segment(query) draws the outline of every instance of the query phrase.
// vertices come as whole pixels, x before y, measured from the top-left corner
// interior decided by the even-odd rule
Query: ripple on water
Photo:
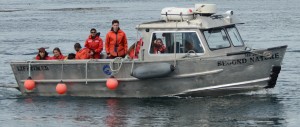
[[[93,11],[91,10],[100,11],[112,9],[109,7],[100,7],[86,8],[79,7],[77,8],[64,8],[50,9],[40,9],[38,10],[45,11]]]

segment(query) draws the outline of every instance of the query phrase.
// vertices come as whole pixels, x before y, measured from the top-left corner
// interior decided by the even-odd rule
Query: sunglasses
[[[97,33],[94,31],[92,32],[90,33]]]

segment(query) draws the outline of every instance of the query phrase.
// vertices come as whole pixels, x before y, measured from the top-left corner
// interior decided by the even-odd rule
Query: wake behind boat
[[[177,8],[173,7],[165,8],[161,11],[161,20],[138,24],[136,28],[143,38],[136,44],[138,48],[138,59],[129,59],[117,58],[113,59],[71,60],[32,60],[16,62],[11,62],[11,66],[20,90],[23,95],[54,96],[78,96],[101,97],[154,97],[177,96],[208,96],[223,95],[248,91],[275,87],[277,79],[281,69],[281,65],[287,46],[281,46],[264,49],[252,49],[244,44],[236,25],[241,23],[233,15],[233,11],[228,11],[224,14],[216,14],[216,5],[212,4],[197,4],[192,8]],[[157,48],[157,45],[164,45],[164,48]],[[24,87],[31,84],[32,88]]]

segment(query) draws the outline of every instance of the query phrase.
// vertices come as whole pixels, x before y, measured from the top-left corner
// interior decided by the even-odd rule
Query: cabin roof
[[[194,19],[182,21],[168,21],[162,20],[147,22],[140,24],[136,26],[137,29],[156,28],[163,28],[167,29],[178,28],[185,28],[206,29],[215,28],[219,27],[232,25],[237,24],[244,24],[232,16],[224,15],[219,15],[205,16],[201,16],[197,15]]]

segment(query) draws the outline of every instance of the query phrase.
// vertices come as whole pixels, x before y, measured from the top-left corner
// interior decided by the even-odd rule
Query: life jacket
[[[87,48],[83,48],[77,52],[75,58],[76,59],[90,59],[90,50]]]
[[[100,53],[102,52],[103,48],[103,43],[102,39],[98,36],[95,36],[94,40],[91,35],[90,35],[86,41],[85,43],[85,47],[93,51],[94,51],[94,55],[92,57],[95,59],[100,59]]]
[[[51,60],[64,60],[65,59],[65,55],[64,57],[61,53],[58,57],[53,56],[52,58],[51,56]]]
[[[41,59],[39,55],[37,55],[35,59],[38,60],[51,60],[51,57],[47,56],[46,55],[44,59]]]
[[[130,50],[128,54],[131,59],[138,59],[138,55],[140,50],[140,48],[143,44],[143,42],[141,38],[138,42],[133,44],[134,45],[130,47],[132,48],[128,49]],[[135,48],[135,53],[134,51]]]
[[[125,57],[126,53],[127,53],[127,49],[128,47],[126,34],[121,30],[120,29],[116,32],[113,31],[113,29],[107,33],[106,38],[105,45],[106,53],[111,55],[113,57]]]

